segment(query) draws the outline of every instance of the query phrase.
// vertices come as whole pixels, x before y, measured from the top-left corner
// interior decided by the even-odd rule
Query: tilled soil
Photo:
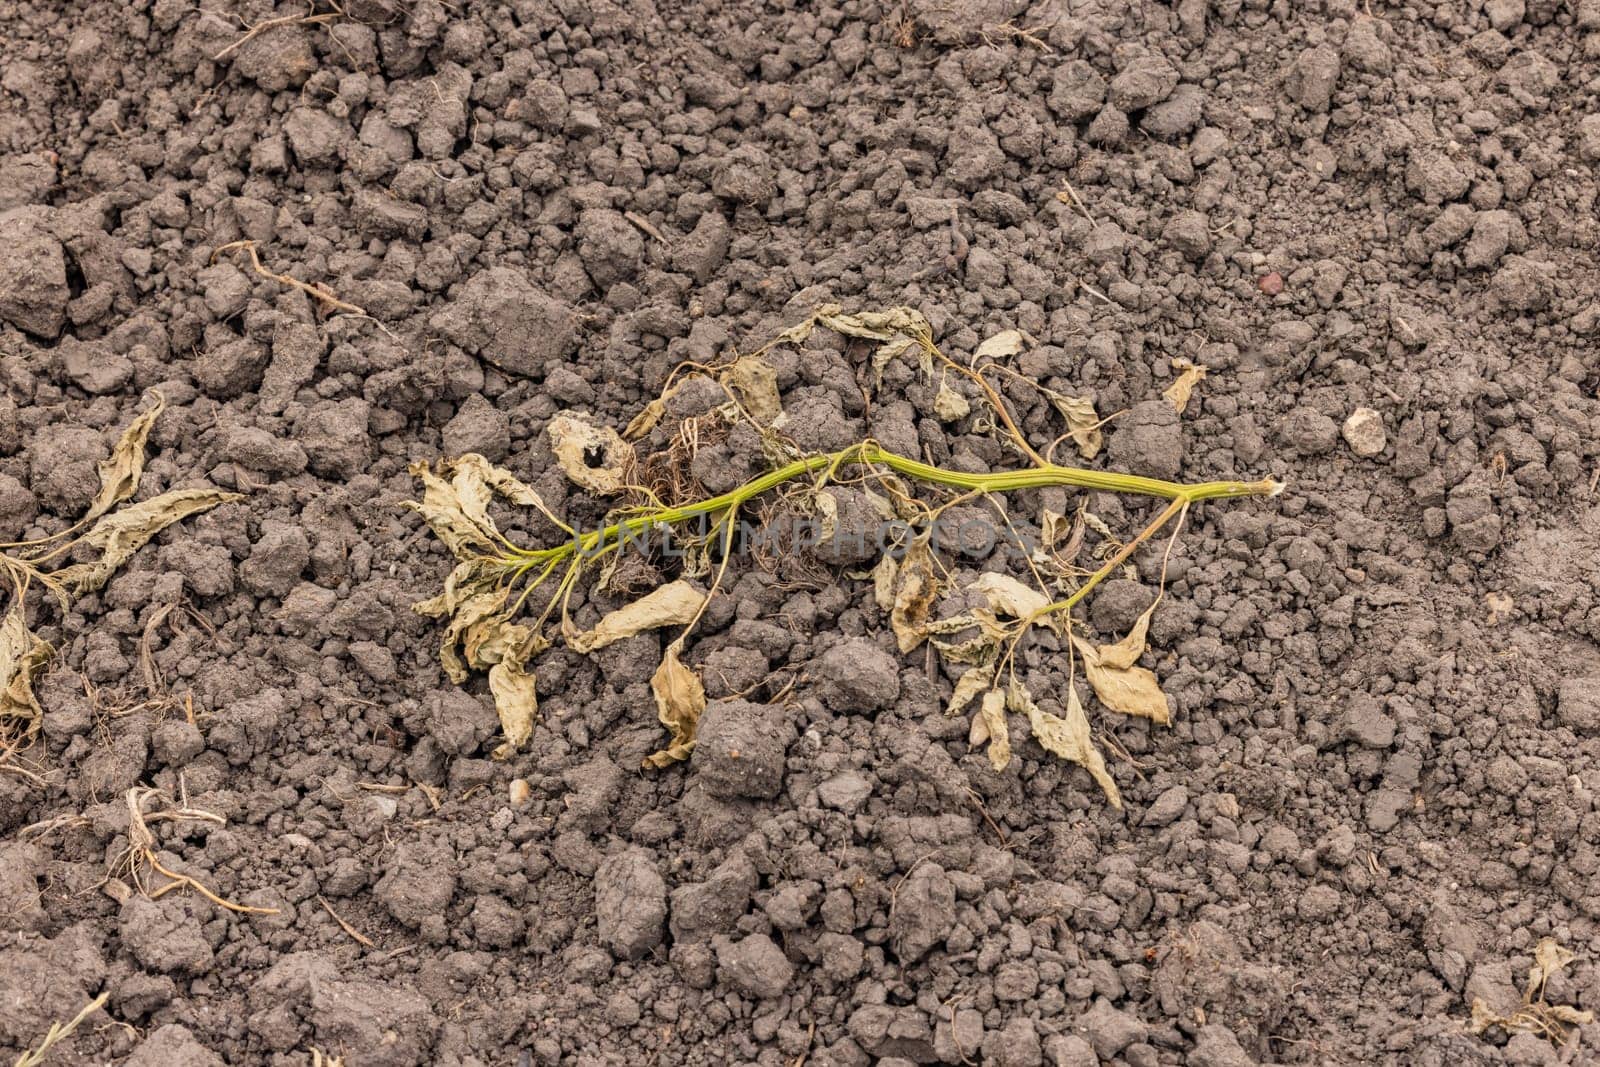
[[[95,493],[97,464],[153,387],[166,397],[141,495],[208,483],[248,495],[161,534],[99,594],[29,613],[59,654],[39,684],[43,731],[0,777],[0,1046],[13,1056],[101,991],[110,996],[50,1061],[139,1065],[309,1064],[314,1051],[356,1065],[585,1063],[952,1064],[1548,1063],[1589,1061],[1600,1030],[1586,1025],[1564,1050],[1535,1034],[1468,1033],[1470,1003],[1514,1011],[1541,938],[1577,953],[1546,999],[1600,1010],[1600,495],[1599,326],[1600,4],[1587,0],[1406,4],[960,0],[655,4],[606,0],[357,0],[331,5],[0,2],[0,540],[67,527]],[[1170,729],[1092,709],[1125,809],[1013,725],[1017,759],[999,774],[943,709],[953,683],[922,651],[902,659],[859,560],[737,562],[687,652],[713,699],[694,760],[659,772],[636,769],[664,740],[648,686],[665,638],[649,632],[584,658],[557,648],[536,661],[543,712],[529,750],[501,763],[489,693],[444,680],[436,627],[408,607],[438,589],[449,559],[401,503],[416,492],[407,463],[474,450],[505,464],[571,517],[592,523],[604,507],[567,486],[543,429],[559,410],[624,424],[679,365],[752,348],[823,303],[920,308],[957,357],[1002,328],[1031,334],[1019,371],[1112,414],[1102,466],[1176,479],[1284,478],[1282,497],[1198,508],[1173,556],[1148,655],[1174,705]],[[964,471],[1013,464],[977,416],[941,423],[930,384],[907,362],[873,383],[869,347],[820,329],[799,349],[773,350],[795,445],[830,450],[863,438]],[[147,900],[115,863],[129,843],[128,789],[221,817],[151,822],[162,863],[268,915],[232,913],[185,889]],[[1095,598],[1086,623],[1119,634],[1153,596],[1159,551]],[[761,451],[736,436],[706,445],[688,473],[715,492],[761,470]],[[1065,430],[1036,392],[1007,379],[1006,394],[1035,443]],[[1013,553],[956,543],[942,557],[957,575],[1019,567]],[[1181,417],[1160,398],[1182,357],[1211,369]],[[256,241],[264,267],[322,286],[365,317],[253,272],[238,240]],[[1035,693],[1062,692],[1064,657],[1036,647],[1023,665]],[[1136,529],[1148,505],[1096,496],[1090,508],[1116,530]],[[1075,502],[1053,491],[1011,495],[1016,522]],[[673,399],[671,419],[704,413],[721,395],[691,388]],[[580,590],[579,625],[621,601]]]

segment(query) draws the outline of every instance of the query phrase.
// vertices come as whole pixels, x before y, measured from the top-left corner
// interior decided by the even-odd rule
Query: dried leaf
[[[593,425],[566,413],[555,416],[547,427],[556,459],[569,479],[581,487],[600,494],[620,493],[627,483],[627,473],[634,460],[634,449],[612,429]]]
[[[1036,552],[1035,559],[1054,560],[1069,565],[1074,562],[1080,551],[1084,539],[1086,523],[1084,510],[1080,507],[1078,514],[1069,522],[1065,516],[1048,509],[1044,510],[1041,517],[1041,544],[1042,554]]]
[[[819,542],[826,543],[831,541],[837,529],[838,515],[838,502],[836,497],[830,490],[822,489],[815,492],[813,502],[819,522],[817,536]]]
[[[967,399],[949,385],[948,381],[941,381],[940,387],[934,402],[934,413],[939,420],[946,423],[955,422],[970,415],[971,408]]]
[[[938,593],[938,585],[930,552],[926,539],[919,539],[910,546],[901,562],[894,602],[891,612],[891,625],[896,635],[899,649],[902,654],[912,652],[922,641],[928,632],[924,628],[930,611]]]
[[[1069,434],[1085,459],[1093,459],[1102,448],[1103,438],[1099,427],[1101,421],[1095,409],[1093,401],[1088,398],[1066,395],[1053,390],[1044,389],[1044,393],[1056,409],[1066,420]]]
[[[1147,669],[1135,666],[1120,669],[1106,666],[1102,661],[1101,650],[1075,635],[1072,640],[1084,660],[1086,674],[1099,699],[1109,708],[1120,713],[1146,718],[1163,725],[1170,723],[1170,715],[1165,698],[1155,674]]]
[[[898,306],[879,311],[864,312],[855,314],[843,314],[837,305],[828,305],[818,310],[816,322],[839,333],[873,340],[888,341],[899,335],[911,337],[932,332],[928,322],[920,312],[908,307]]]
[[[404,501],[402,506],[421,514],[435,534],[458,560],[466,561],[485,551],[494,550],[493,535],[468,516],[455,485],[436,475],[426,463],[417,462],[409,467],[410,474],[422,481],[424,489],[422,501]]]
[[[886,553],[874,568],[871,575],[874,583],[874,599],[880,610],[888,612],[893,610],[895,602],[895,589],[899,568],[899,562],[892,554]]]
[[[1535,952],[1535,962],[1530,969],[1528,980],[1528,996],[1532,998],[1541,995],[1544,986],[1550,978],[1560,974],[1575,958],[1574,953],[1551,938],[1545,937],[1538,942]]]
[[[766,347],[771,347],[779,343],[797,345],[803,343],[810,335],[814,328],[816,320],[813,316],[781,332]]]
[[[1011,749],[1008,729],[1005,717],[1006,703],[1006,693],[999,689],[992,689],[984,696],[980,709],[974,720],[973,730],[969,738],[974,745],[981,744],[986,740],[988,744],[987,754],[992,768],[997,772],[1005,770],[1011,760]]]
[[[681,380],[669,388],[653,400],[630,421],[621,435],[625,441],[633,442],[648,434],[659,422],[665,413],[667,405],[682,386]]]
[[[975,591],[982,595],[992,611],[1017,619],[1028,619],[1051,603],[1047,595],[1009,575],[992,572],[984,572],[968,587],[970,591]]]
[[[976,667],[967,671],[956,683],[952,697],[946,709],[946,715],[954,716],[963,711],[978,695],[991,687],[993,680],[993,670]]]
[[[467,598],[482,592],[499,576],[490,561],[479,558],[472,558],[459,563],[446,578],[443,591],[435,597],[413,604],[412,610],[423,617],[442,618],[452,615]]]
[[[980,344],[973,354],[974,363],[984,358],[1000,358],[1012,356],[1021,352],[1026,344],[1033,343],[1033,338],[1023,331],[1012,329],[1000,332],[990,337]]]
[[[1087,770],[1102,789],[1109,803],[1116,808],[1121,808],[1120,791],[1108,771],[1103,756],[1092,741],[1089,722],[1074,684],[1069,681],[1065,717],[1059,717],[1040,709],[1020,683],[1013,681],[1010,702],[1013,709],[1028,716],[1033,735],[1046,750]]]
[[[1112,670],[1126,670],[1135,664],[1145,649],[1149,624],[1153,613],[1160,601],[1160,596],[1144,611],[1124,638],[1112,644],[1100,646],[1098,650],[1102,666]]]
[[[707,595],[689,582],[679,579],[658,588],[639,600],[607,614],[593,630],[571,635],[567,642],[576,652],[586,654],[646,630],[689,623],[697,616]]]
[[[660,722],[671,732],[672,740],[669,745],[645,758],[644,765],[659,768],[688,758],[693,749],[698,722],[707,705],[703,684],[695,672],[680,662],[682,639],[668,645],[661,664],[650,680]]]
[[[535,673],[527,670],[517,660],[507,659],[491,667],[488,673],[488,681],[505,740],[493,751],[493,758],[503,760],[525,747],[532,736],[534,722],[538,709]]]
[[[1197,364],[1183,357],[1173,359],[1173,367],[1182,373],[1162,394],[1177,412],[1181,414],[1186,408],[1195,385],[1207,376],[1208,369],[1205,365]]]
[[[21,602],[14,602],[11,609],[0,624],[0,719],[15,718],[25,720],[30,733],[37,727],[42,715],[42,710],[32,689],[33,680],[46,664],[54,650],[29,630],[23,617]]]
[[[171,491],[102,517],[78,543],[101,550],[101,558],[90,563],[68,566],[52,573],[52,577],[70,588],[76,596],[100,589],[116,570],[158,533],[172,524],[221,504],[244,499],[243,495],[214,489],[189,489]]]
[[[463,684],[470,676],[471,662],[463,659],[457,650],[471,628],[497,618],[502,619],[501,610],[507,598],[507,589],[497,585],[486,585],[482,590],[467,597],[456,607],[441,638],[440,654],[441,666],[454,683]]]
[[[999,647],[1000,638],[988,630],[976,637],[955,643],[929,639],[947,665],[983,665],[992,661]]]
[[[570,531],[570,527],[552,512],[537,492],[510,472],[492,464],[479,453],[466,453],[448,464],[452,476],[452,484],[466,516],[491,534],[498,535],[498,528],[486,511],[490,493],[517,506],[535,508],[558,527]]]
[[[110,456],[100,462],[98,468],[100,487],[82,521],[94,520],[104,514],[117,504],[132,497],[138,488],[144,466],[146,442],[154,424],[164,409],[166,403],[160,393],[154,393],[154,406],[136,417],[120,437]]]
[[[741,357],[722,372],[722,382],[735,395],[746,412],[761,426],[770,426],[783,414],[775,369],[764,359],[754,354]]]

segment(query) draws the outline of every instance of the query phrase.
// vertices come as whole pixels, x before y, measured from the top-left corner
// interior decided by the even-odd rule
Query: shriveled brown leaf
[[[992,768],[997,772],[1005,770],[1010,763],[1012,754],[1005,715],[1006,707],[1006,693],[999,689],[991,689],[983,698],[980,709],[974,718],[969,741],[974,746],[987,742],[987,754]]]
[[[482,552],[494,550],[495,544],[491,532],[469,517],[455,485],[436,474],[428,464],[419,462],[409,466],[410,473],[424,484],[422,501],[403,501],[402,506],[421,514],[435,534],[458,560],[466,561]]]
[[[21,602],[14,602],[0,626],[0,719],[22,719],[29,733],[37,728],[43,713],[32,688],[33,680],[46,664],[54,650],[30,631],[25,622]]]
[[[667,405],[676,394],[683,383],[679,382],[663,392],[660,396],[653,400],[632,419],[622,433],[623,440],[630,442],[638,440],[648,434],[659,422],[665,413]]]
[[[452,615],[467,598],[482,592],[497,580],[498,573],[489,561],[479,558],[471,558],[457,564],[446,578],[443,590],[437,596],[412,604],[412,610],[423,617],[442,618]]]
[[[538,709],[535,673],[525,670],[521,661],[507,659],[493,665],[488,672],[488,681],[505,740],[493,752],[493,758],[504,760],[525,747],[531,738]]]
[[[1035,559],[1041,561],[1056,561],[1065,565],[1072,565],[1082,548],[1086,526],[1084,509],[1080,509],[1072,520],[1047,508],[1041,515],[1041,531],[1040,552],[1035,553]]]
[[[994,670],[981,667],[974,667],[966,672],[956,683],[952,697],[946,709],[946,715],[954,716],[962,712],[980,694],[992,687]]]
[[[1110,670],[1125,670],[1132,667],[1143,653],[1146,647],[1148,629],[1152,615],[1160,601],[1159,596],[1138,618],[1127,635],[1117,642],[1098,647],[1101,665]]]
[[[82,521],[94,520],[104,514],[117,504],[132,497],[138,489],[144,467],[146,446],[149,434],[166,405],[161,393],[154,393],[154,406],[137,416],[120,437],[110,456],[100,462],[98,468],[100,487]]]
[[[1017,619],[1026,619],[1047,606],[1051,601],[1046,594],[1009,575],[993,572],[984,572],[968,586],[969,590],[977,592],[983,597],[992,611]]]
[[[660,587],[638,600],[605,615],[595,629],[571,635],[567,642],[575,651],[586,654],[646,630],[689,623],[696,617],[706,599],[706,593],[687,581],[679,579]]]
[[[775,369],[764,359],[756,355],[747,355],[741,357],[723,371],[721,377],[724,384],[735,396],[745,411],[761,426],[771,426],[783,413]]]
[[[1120,713],[1146,718],[1163,725],[1170,723],[1170,715],[1164,694],[1154,673],[1145,668],[1134,666],[1123,668],[1108,667],[1102,660],[1100,649],[1074,635],[1072,639],[1084,662],[1086,675],[1098,698],[1109,708]]]
[[[1069,434],[1084,459],[1093,459],[1099,452],[1103,444],[1103,436],[1099,427],[1101,420],[1095,409],[1093,401],[1088,398],[1069,395],[1045,388],[1044,394],[1066,421]]]
[[[214,489],[186,489],[171,491],[100,518],[79,543],[101,551],[101,558],[89,563],[72,565],[54,572],[50,575],[77,595],[97,590],[137,551],[168,526],[221,504],[244,499],[243,495]]]
[[[556,525],[566,529],[566,524],[554,514],[535,490],[506,469],[494,465],[478,453],[467,453],[450,462],[448,466],[457,497],[468,518],[490,533],[498,534],[498,528],[487,512],[489,493],[517,506],[534,508]]]
[[[1026,345],[1033,342],[1033,338],[1022,330],[1010,329],[999,332],[983,341],[973,353],[974,362],[984,359],[997,359],[1016,355],[1022,351]]]
[[[891,618],[891,625],[896,635],[898,647],[902,654],[912,652],[926,636],[925,624],[932,606],[938,595],[938,584],[932,559],[926,540],[918,540],[909,547],[900,565]]]
[[[618,493],[626,486],[628,473],[634,461],[634,449],[611,428],[593,425],[564,412],[552,419],[547,428],[557,461],[568,478],[580,487],[605,495]]]
[[[470,630],[490,620],[503,619],[501,612],[507,598],[507,590],[497,584],[487,584],[460,602],[451,614],[449,622],[441,638],[440,653],[441,666],[453,682],[461,685],[470,677],[471,669],[475,666],[458,651]]]
[[[692,752],[699,719],[707,706],[703,684],[697,674],[681,662],[682,639],[667,646],[662,662],[652,677],[651,686],[660,721],[670,732],[672,741],[669,745],[645,758],[644,765],[660,768],[688,758]]]
[[[948,423],[957,421],[968,416],[971,410],[970,403],[946,381],[942,381],[933,405],[934,414],[941,422]]]
[[[1012,710],[1028,715],[1033,735],[1046,750],[1087,770],[1101,788],[1110,804],[1119,810],[1122,805],[1118,787],[1109,773],[1103,756],[1093,742],[1089,723],[1074,683],[1069,681],[1064,717],[1058,717],[1040,708],[1019,682],[1012,683],[1009,701]]]
[[[1185,410],[1195,386],[1206,377],[1209,368],[1204,365],[1195,363],[1183,357],[1173,359],[1173,367],[1181,372],[1179,377],[1161,394],[1180,415]]]
[[[816,322],[845,335],[880,341],[888,341],[899,335],[911,336],[931,332],[927,319],[915,309],[903,306],[891,307],[883,310],[846,314],[836,305],[827,305],[817,311]]]
[[[895,593],[900,563],[892,554],[886,553],[873,568],[871,575],[874,585],[874,600],[880,610],[887,612],[892,611],[895,603]]]

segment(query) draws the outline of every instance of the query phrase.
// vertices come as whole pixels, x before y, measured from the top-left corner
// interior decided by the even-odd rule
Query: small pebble
[[[1275,296],[1282,292],[1285,284],[1282,275],[1277,272],[1271,272],[1260,277],[1257,284],[1260,291],[1269,296]]]
[[[1384,451],[1387,442],[1386,433],[1381,416],[1373,409],[1362,407],[1356,409],[1343,424],[1342,435],[1352,451],[1359,456],[1367,458],[1378,456]]]

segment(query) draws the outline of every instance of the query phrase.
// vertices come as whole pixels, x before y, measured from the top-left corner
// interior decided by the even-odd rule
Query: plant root
[[[325,287],[301,281],[286,273],[275,273],[264,267],[258,255],[256,242],[252,240],[238,240],[216,248],[209,260],[214,264],[224,253],[239,249],[247,253],[254,271],[259,276],[300,290],[312,297],[327,309],[365,317],[373,318],[364,308],[340,299]]]

